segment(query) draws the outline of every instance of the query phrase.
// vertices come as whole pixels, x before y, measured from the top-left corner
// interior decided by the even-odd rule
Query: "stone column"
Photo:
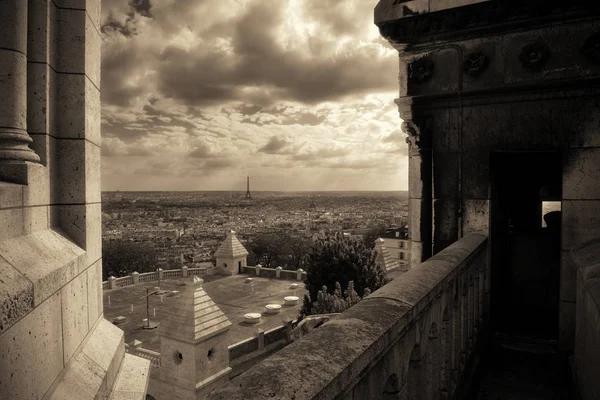
[[[281,278],[281,273],[282,267],[278,266],[276,269],[276,278]]]
[[[189,267],[186,266],[182,267],[182,277],[188,277],[188,268]]]
[[[39,156],[28,146],[33,141],[27,133],[27,40],[28,0],[2,0],[0,4],[0,13],[3,17],[4,23],[0,27],[0,91],[1,95],[0,100],[0,166],[11,164],[28,162],[40,162]]]
[[[164,278],[164,272],[162,268],[158,268],[158,278],[159,280],[163,280]]]
[[[134,272],[131,273],[133,284],[135,284],[139,283],[139,273],[134,271]]]
[[[408,98],[396,99],[400,116],[403,120],[401,127],[402,131],[407,135],[406,141],[409,145],[409,220],[410,262],[412,268],[431,257],[432,251],[432,153],[430,142],[431,119],[414,115],[412,100]]]
[[[260,276],[261,265],[259,264],[257,264],[255,268],[255,274],[258,276]]]
[[[301,281],[302,280],[302,276],[304,272],[304,270],[302,269],[298,269],[297,272],[297,280]]]
[[[110,276],[108,279],[108,280],[110,284],[110,289],[116,289],[117,287],[116,282],[116,278],[114,276]]]

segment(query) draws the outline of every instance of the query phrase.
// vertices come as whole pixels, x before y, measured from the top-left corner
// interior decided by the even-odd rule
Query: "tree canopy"
[[[315,302],[319,303],[319,294],[321,290],[321,306],[323,300],[327,300],[326,293],[336,296],[336,290],[339,286],[337,297],[343,298],[342,294],[348,292],[353,300],[355,297],[351,295],[354,291],[359,299],[360,298],[384,285],[388,281],[385,271],[375,263],[375,254],[373,250],[368,248],[363,241],[345,237],[339,233],[319,239],[312,245],[307,256],[306,268],[307,276],[305,283],[306,288],[309,292],[304,301],[303,314],[314,314],[319,308],[312,310]]]
[[[310,240],[293,236],[282,232],[280,233],[268,233],[255,236],[249,244],[248,249],[249,253],[248,260],[249,265],[256,264],[260,264],[268,268],[273,268],[280,266],[285,269],[296,270],[299,268],[303,268],[306,255],[310,247]]]
[[[103,280],[105,280],[110,276],[116,277],[129,275],[133,272],[137,272],[141,273],[155,271],[157,267],[157,252],[153,247],[140,243],[125,241],[115,241],[103,244],[102,252],[103,272]]]

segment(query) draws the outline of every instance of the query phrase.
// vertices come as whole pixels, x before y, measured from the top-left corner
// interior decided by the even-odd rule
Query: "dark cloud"
[[[292,143],[288,140],[286,138],[280,137],[274,135],[270,138],[266,144],[256,151],[267,154],[292,154],[292,150],[291,147]]]
[[[190,151],[189,156],[193,158],[204,159],[215,157],[215,155],[212,150],[210,146],[204,143],[199,143]]]
[[[153,16],[151,12],[152,5],[150,0],[130,0],[129,3],[130,7],[138,13],[144,17],[149,18],[153,18]]]

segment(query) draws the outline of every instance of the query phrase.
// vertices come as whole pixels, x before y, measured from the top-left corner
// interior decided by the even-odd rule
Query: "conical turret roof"
[[[204,290],[202,286],[203,280],[196,276],[194,276],[187,281],[185,290],[181,292],[168,317],[160,326],[160,335],[169,337],[190,343],[196,343],[209,338],[229,329],[232,324],[219,308],[212,300]]]
[[[249,253],[240,242],[235,234],[235,231],[231,230],[225,239],[217,250],[214,255],[215,257],[230,258],[234,258],[247,256]]]
[[[376,255],[376,263],[387,271],[394,269],[400,266],[398,260],[393,257],[388,249],[384,246],[385,240],[379,237],[376,241],[375,247]]]

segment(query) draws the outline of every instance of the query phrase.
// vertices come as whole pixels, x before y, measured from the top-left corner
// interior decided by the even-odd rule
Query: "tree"
[[[340,293],[347,293],[354,305],[358,298],[361,298],[388,282],[385,271],[376,264],[374,251],[366,247],[363,241],[345,237],[340,233],[318,239],[311,248],[307,256],[305,287],[309,292],[302,310],[303,315],[313,314],[312,307],[314,302],[318,302],[319,291],[326,289],[327,293],[334,294],[338,285],[340,286]],[[352,292],[356,292],[356,296],[352,296]],[[328,298],[322,296],[324,301]]]
[[[135,271],[141,273],[155,271],[157,262],[158,254],[156,250],[152,247],[145,244],[126,241],[114,241],[103,244],[102,254],[103,270],[103,280],[105,280],[110,276],[125,276],[130,274]]]
[[[373,249],[375,246],[375,240],[382,236],[386,231],[386,227],[382,226],[378,226],[378,227],[371,228],[370,230],[363,235],[363,240],[365,244],[368,248]]]
[[[354,289],[353,281],[349,281],[348,288],[342,297],[342,291],[339,282],[336,282],[334,290],[332,294],[328,293],[327,287],[325,286],[318,292],[316,301],[312,305],[308,314],[317,314],[340,313],[358,303],[361,299]],[[369,292],[367,288],[365,291],[365,297]],[[305,295],[305,303],[307,299]]]

